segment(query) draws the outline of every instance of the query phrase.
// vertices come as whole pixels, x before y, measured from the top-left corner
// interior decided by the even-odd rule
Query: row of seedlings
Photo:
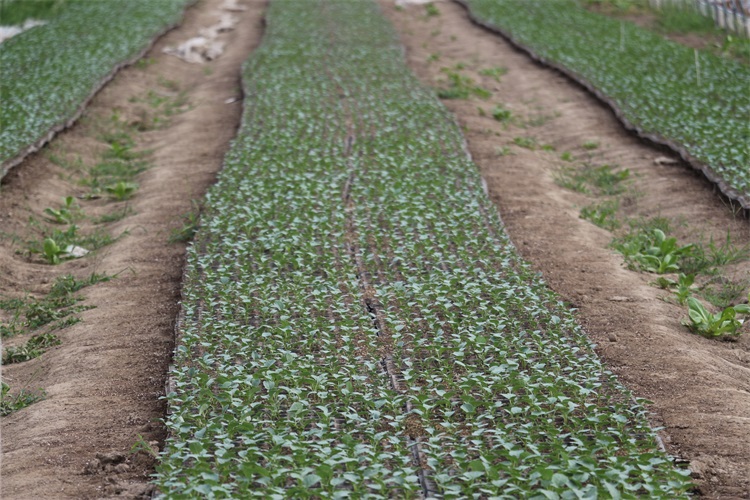
[[[460,131],[429,89],[423,88],[407,70],[393,32],[373,2],[281,0],[271,3],[265,41],[245,68],[246,103],[243,124],[219,180],[208,196],[205,220],[189,253],[182,321],[170,395],[169,439],[158,470],[158,486],[169,497],[258,495],[264,497],[497,497],[595,495],[678,497],[690,484],[658,449],[642,410],[599,362],[571,314],[517,256],[482,188],[476,167],[466,158]]]

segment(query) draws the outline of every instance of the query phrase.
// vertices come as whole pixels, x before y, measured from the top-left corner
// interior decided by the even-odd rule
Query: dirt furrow
[[[160,446],[163,439],[164,385],[173,342],[174,319],[177,312],[184,245],[167,243],[171,231],[180,225],[180,215],[191,210],[191,199],[200,199],[221,166],[223,155],[238,125],[241,111],[240,66],[260,40],[265,0],[239,0],[248,9],[231,13],[240,20],[235,30],[221,36],[227,48],[221,57],[207,64],[190,64],[162,53],[164,47],[177,45],[218,21],[223,0],[201,0],[187,11],[182,26],[160,39],[142,62],[121,72],[91,103],[80,123],[56,138],[45,150],[26,159],[4,179],[0,203],[0,296],[20,296],[26,291],[42,294],[56,277],[67,273],[83,278],[92,272],[118,274],[117,279],[82,290],[86,305],[97,307],[81,314],[83,321],[58,332],[62,344],[33,360],[3,367],[3,380],[14,388],[43,389],[47,398],[2,419],[2,498],[94,498],[114,496],[137,497],[150,495],[149,477],[155,464],[148,453],[131,454],[131,449],[139,440]],[[39,218],[45,208],[57,205],[62,196],[80,196],[87,190],[77,182],[83,170],[100,159],[102,124],[117,120],[142,131],[133,135],[137,149],[153,151],[146,159],[152,166],[136,178],[139,187],[131,200],[113,205],[131,214],[103,226],[110,235],[126,234],[116,242],[83,259],[50,266],[33,257],[26,257],[10,235],[29,236],[28,217]],[[143,111],[154,112],[164,94],[185,104],[157,117],[163,121],[144,123]],[[79,198],[77,202],[87,215],[104,215],[113,209],[102,200]],[[87,219],[80,226],[93,226]]]
[[[451,74],[466,76],[492,96],[444,100],[463,126],[472,156],[479,167],[513,241],[523,255],[565,299],[578,309],[581,320],[605,362],[637,396],[651,400],[654,425],[664,425],[663,437],[669,452],[688,461],[701,493],[714,498],[750,498],[750,420],[750,335],[733,343],[707,339],[691,334],[681,323],[687,316],[686,308],[662,300],[668,293],[650,285],[657,276],[625,269],[622,256],[608,248],[613,234],[578,217],[582,207],[602,199],[558,186],[561,172],[573,165],[606,165],[629,170],[631,186],[619,199],[621,217],[632,219],[662,217],[672,222],[672,233],[679,241],[724,240],[728,231],[737,245],[750,243],[749,224],[703,179],[673,155],[644,144],[623,129],[611,112],[585,91],[555,71],[540,66],[499,38],[472,24],[461,7],[453,2],[433,2],[440,14],[430,13],[420,4],[397,9],[392,1],[381,0],[381,7],[397,27],[407,51],[407,61],[426,85],[447,88]],[[740,280],[750,274],[746,261],[729,268],[728,273]]]

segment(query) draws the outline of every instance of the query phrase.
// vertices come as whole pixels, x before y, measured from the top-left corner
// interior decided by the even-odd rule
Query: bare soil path
[[[680,322],[687,316],[686,308],[663,301],[666,292],[650,285],[656,276],[627,270],[620,255],[608,248],[612,234],[579,217],[580,208],[600,199],[560,187],[555,181],[562,168],[574,164],[618,165],[631,171],[632,189],[620,199],[621,215],[633,218],[662,216],[672,221],[674,236],[685,242],[712,237],[722,242],[728,230],[738,245],[750,243],[750,224],[735,216],[707,182],[679,162],[655,162],[666,155],[625,133],[612,114],[587,93],[557,73],[536,64],[501,39],[473,25],[462,8],[453,2],[434,2],[440,15],[429,15],[425,6],[395,7],[392,0],[380,0],[384,12],[393,20],[406,48],[408,62],[425,84],[445,88],[450,73],[470,77],[476,84],[492,92],[492,97],[444,100],[463,126],[472,154],[488,184],[489,192],[519,250],[544,276],[548,283],[575,307],[599,354],[636,396],[650,400],[655,425],[666,427],[661,434],[669,453],[689,462],[700,493],[712,498],[750,498],[750,333],[735,343],[710,340],[691,334]],[[728,270],[730,276],[750,277],[747,261]],[[511,119],[495,120],[492,115],[496,105],[510,112]],[[567,151],[575,160],[571,163],[560,158]]]
[[[185,245],[167,243],[171,230],[181,225],[180,215],[191,210],[191,199],[200,199],[221,166],[223,155],[238,126],[241,110],[240,66],[260,40],[265,0],[239,0],[248,9],[231,14],[240,19],[236,30],[220,35],[227,48],[221,57],[205,65],[187,63],[162,53],[163,48],[181,43],[217,21],[223,0],[200,0],[187,11],[183,25],[160,39],[143,62],[121,72],[94,100],[80,123],[58,137],[46,150],[27,159],[4,179],[0,200],[0,296],[46,293],[55,277],[70,273],[81,279],[93,273],[119,274],[119,278],[84,289],[85,305],[97,307],[81,313],[82,322],[56,332],[63,343],[36,359],[3,367],[3,380],[15,389],[44,389],[47,398],[2,419],[2,498],[58,498],[145,497],[151,494],[148,475],[153,472],[153,459],[146,453],[130,454],[139,436],[159,447],[165,435],[160,420],[164,415],[164,383],[173,345],[174,321],[177,311]],[[146,159],[153,165],[137,178],[139,189],[131,200],[112,205],[103,199],[77,201],[89,216],[103,215],[115,209],[133,212],[121,220],[97,226],[115,237],[127,230],[126,235],[88,257],[51,266],[19,253],[23,246],[9,235],[29,238],[28,217],[40,218],[44,208],[58,206],[63,196],[83,194],[87,189],[76,183],[82,173],[74,167],[95,164],[105,146],[99,139],[103,122],[119,121],[143,130],[135,136],[136,147],[153,151]],[[55,156],[74,166],[66,169],[49,160]],[[174,103],[175,108],[164,111],[163,102]],[[14,346],[29,336],[5,342]]]

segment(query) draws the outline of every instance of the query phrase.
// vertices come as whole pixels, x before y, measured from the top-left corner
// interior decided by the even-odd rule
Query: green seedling
[[[599,147],[599,143],[594,141],[588,141],[582,144],[583,149],[588,150],[594,150],[598,148]]]
[[[695,274],[688,274],[680,273],[678,280],[677,285],[675,292],[676,300],[680,305],[684,305],[689,297],[691,296],[693,290],[693,286],[695,279]]]
[[[75,198],[71,196],[63,197],[63,204],[58,210],[50,207],[46,208],[44,211],[50,221],[59,224],[68,224],[73,222],[79,209],[75,203]]]
[[[690,330],[705,337],[712,338],[723,337],[721,338],[733,339],[741,334],[741,328],[744,322],[744,318],[737,317],[742,316],[750,315],[750,305],[746,304],[742,304],[728,307],[717,313],[710,313],[702,303],[697,299],[693,297],[688,297],[687,301],[689,309],[689,323],[684,323]]]
[[[54,239],[50,238],[45,238],[43,242],[43,255],[49,264],[55,265],[60,263],[61,259],[66,252],[64,248],[60,247]]]
[[[105,187],[105,191],[114,199],[118,201],[123,201],[129,199],[134,195],[138,188],[137,184],[133,182],[120,181],[115,184],[110,185]]]
[[[695,290],[693,285],[695,280],[695,274],[690,274],[680,273],[677,281],[664,277],[659,277],[655,282],[656,285],[663,289],[674,290],[676,302],[683,306],[686,302],[688,297],[690,297]]]

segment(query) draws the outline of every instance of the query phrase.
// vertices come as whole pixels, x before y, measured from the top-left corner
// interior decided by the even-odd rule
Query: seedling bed
[[[391,496],[499,497],[581,495],[678,497],[691,486],[658,447],[643,410],[599,361],[571,313],[517,254],[484,190],[476,168],[467,157],[461,132],[431,90],[420,85],[405,66],[393,31],[372,2],[279,0],[271,3],[264,43],[244,68],[245,116],[216,185],[208,194],[202,228],[188,254],[181,325],[170,394],[169,438],[158,469],[158,487],[172,499],[196,496],[329,497]]]

